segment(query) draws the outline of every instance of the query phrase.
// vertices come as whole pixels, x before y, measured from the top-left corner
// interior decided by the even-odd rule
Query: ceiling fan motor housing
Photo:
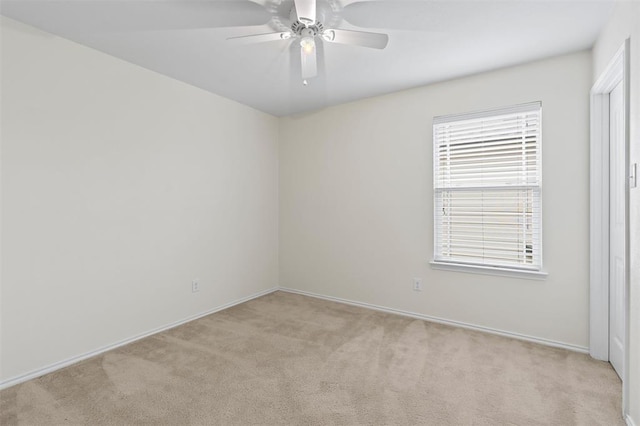
[[[307,25],[297,20],[295,20],[291,27],[291,31],[297,36],[302,37],[309,36],[314,37],[319,34],[322,34],[324,30],[324,26],[321,22],[317,21],[312,25]]]

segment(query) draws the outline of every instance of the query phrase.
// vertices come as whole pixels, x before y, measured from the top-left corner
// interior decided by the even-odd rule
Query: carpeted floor
[[[0,425],[127,424],[180,425],[265,425],[269,424],[318,425],[621,425],[621,383],[608,363],[595,361],[586,355],[472,331],[445,326],[283,292],[276,292],[112,351],[70,367],[0,392]]]

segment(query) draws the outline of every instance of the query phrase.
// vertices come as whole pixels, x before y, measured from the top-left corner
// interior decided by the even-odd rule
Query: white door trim
[[[591,132],[590,155],[590,334],[589,351],[593,358],[609,361],[609,93],[622,80],[624,85],[625,145],[625,176],[629,176],[629,122],[630,101],[629,66],[630,39],[627,39],[610,62],[591,89]],[[625,286],[627,296],[629,292],[629,190],[628,185],[625,190],[626,232]],[[623,412],[627,413],[629,345],[625,343],[623,389]],[[626,343],[629,341],[629,297],[625,304]]]

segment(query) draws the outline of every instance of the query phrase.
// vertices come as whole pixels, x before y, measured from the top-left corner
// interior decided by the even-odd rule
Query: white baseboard
[[[277,291],[277,286],[219,306],[214,308],[183,319],[165,325],[137,335],[91,351],[63,360],[18,376],[13,377],[0,382],[0,390],[7,388],[52,372],[103,353],[128,344],[144,338],[170,329],[211,314],[268,294]]]
[[[298,290],[284,287],[279,287],[280,291],[288,292],[351,305],[404,316],[442,324],[454,326],[488,333],[516,339],[569,350],[582,353],[588,354],[589,348],[585,347],[527,335],[462,322],[426,315],[401,310],[362,302],[355,301]]]
[[[75,356],[0,382],[0,390],[7,388],[52,372],[108,351],[178,326],[197,319],[248,301],[279,290],[283,291],[351,305],[428,321],[443,324],[464,328],[517,339],[570,350],[582,353],[588,353],[588,348],[580,346],[496,329],[452,320],[395,309],[377,305],[329,296],[283,287],[276,287],[231,302],[181,320],[176,321],[140,334],[88,352]],[[629,426],[637,426],[627,414],[626,421]]]
[[[632,419],[628,413],[625,417],[625,419],[627,426],[636,426],[636,424]]]

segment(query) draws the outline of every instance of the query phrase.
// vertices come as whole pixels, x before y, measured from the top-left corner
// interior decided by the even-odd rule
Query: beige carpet
[[[572,352],[281,292],[277,292],[145,339],[1,392],[0,425],[125,424],[182,425],[186,424],[219,425],[289,424],[302,425],[621,425],[621,383],[609,364]]]

